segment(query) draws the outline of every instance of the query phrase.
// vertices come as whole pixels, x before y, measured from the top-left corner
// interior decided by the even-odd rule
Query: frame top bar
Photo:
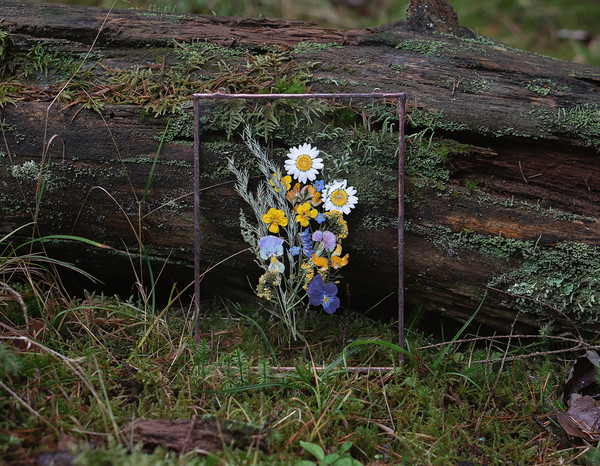
[[[231,94],[219,91],[214,93],[197,93],[193,94],[194,99],[276,99],[309,98],[394,98],[399,99],[404,97],[406,93],[400,92],[389,93],[385,92],[361,93],[322,93],[300,94]]]

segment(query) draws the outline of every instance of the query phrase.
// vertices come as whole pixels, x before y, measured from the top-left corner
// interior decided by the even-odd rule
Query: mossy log
[[[141,243],[154,262],[155,279],[164,260],[170,265],[160,274],[159,283],[178,281],[181,289],[193,280],[192,156],[191,94],[224,88],[230,92],[406,92],[406,295],[408,310],[417,308],[465,321],[486,297],[476,320],[498,329],[509,329],[514,319],[529,329],[551,324],[561,329],[594,329],[600,321],[600,160],[600,68],[565,62],[507,47],[459,26],[454,12],[442,1],[412,1],[406,19],[387,26],[358,31],[323,28],[296,21],[179,15],[135,10],[122,11],[59,5],[30,4],[1,0],[0,5],[0,114],[3,140],[0,152],[0,234],[6,234],[36,217],[39,235],[72,233],[129,253],[128,257],[110,249],[56,241],[45,245],[59,258],[73,261],[111,285],[133,282]],[[361,201],[347,246],[353,259],[346,274],[356,310],[363,311],[395,290],[396,235],[393,164],[382,174],[356,162],[354,179]],[[238,229],[239,200],[224,169],[226,155],[242,151],[240,144],[215,131],[203,150],[203,263],[207,268],[246,247]],[[232,297],[249,292],[258,272],[250,254],[243,252],[211,270],[204,278],[202,292]],[[370,162],[382,170],[378,148],[373,146]]]

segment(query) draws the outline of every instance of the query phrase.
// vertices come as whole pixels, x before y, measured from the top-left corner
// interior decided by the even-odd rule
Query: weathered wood
[[[13,43],[3,61],[4,77],[0,99],[5,147],[0,169],[1,235],[30,220],[35,207],[36,170],[27,171],[26,161],[41,162],[45,143],[51,140],[46,160],[51,164],[40,207],[39,227],[42,234],[73,233],[134,253],[138,234],[154,259],[169,258],[168,278],[187,284],[191,279],[192,224],[191,219],[192,161],[189,101],[192,92],[223,88],[232,91],[276,90],[276,77],[293,75],[314,92],[404,91],[408,94],[406,281],[408,304],[459,319],[470,317],[487,291],[479,322],[508,329],[518,311],[521,324],[535,328],[549,321],[571,329],[567,316],[590,330],[599,320],[594,304],[600,300],[600,222],[600,174],[598,154],[600,147],[600,68],[559,61],[513,49],[461,28],[441,1],[429,2],[429,14],[418,1],[411,2],[409,19],[366,31],[346,31],[314,27],[302,22],[171,15],[130,10],[121,11],[0,1],[0,15]],[[354,253],[347,273],[355,307],[362,310],[395,289],[394,203],[387,199],[376,209],[381,223],[354,224],[348,247]],[[240,202],[221,171],[224,157],[216,146],[203,152],[204,186],[218,185],[202,193],[205,266],[245,249],[236,224]],[[127,281],[134,275],[127,260],[101,249],[54,245],[57,251],[107,280]],[[242,253],[206,275],[203,290],[228,295],[249,291],[246,274],[256,279],[251,256]],[[201,42],[222,47],[197,57],[204,60],[184,84],[175,72],[184,60],[180,53]],[[69,76],[54,61],[72,57],[77,64],[90,49],[95,54],[57,102],[53,102]],[[162,130],[168,119],[181,130],[163,145],[146,202],[140,207]],[[263,70],[246,65],[269,55],[279,64]],[[143,85],[133,85],[127,72],[137,69]],[[363,203],[357,217],[365,216],[373,206]],[[225,75],[219,61],[225,62],[231,71]],[[163,114],[151,118],[153,108]]]
[[[259,429],[246,425],[236,424],[217,419],[202,419],[194,417],[190,420],[144,419],[137,419],[133,424],[129,423],[124,427],[123,432],[129,435],[133,434],[133,443],[141,444],[146,448],[152,450],[157,447],[161,447],[183,453],[191,451],[208,452],[221,451],[224,447],[233,445],[238,448],[244,448],[249,446],[254,442],[259,443],[261,434]]]

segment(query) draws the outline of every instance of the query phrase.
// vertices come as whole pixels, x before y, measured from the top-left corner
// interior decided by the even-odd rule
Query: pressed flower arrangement
[[[282,321],[289,331],[291,338],[295,340],[299,338],[298,323],[300,317],[305,316],[310,306],[317,306],[327,313],[334,313],[340,306],[337,284],[341,268],[348,264],[349,254],[342,253],[342,242],[348,235],[348,227],[344,215],[348,215],[358,202],[356,189],[348,184],[347,180],[324,180],[324,163],[317,148],[307,143],[289,149],[284,166],[284,174],[271,160],[247,128],[244,134],[246,144],[257,161],[262,178],[259,182],[255,193],[250,192],[248,170],[236,168],[233,158],[228,160],[228,169],[236,176],[236,191],[251,206],[256,218],[254,222],[250,222],[242,211],[240,215],[242,234],[255,253],[257,262],[263,270],[256,287],[256,295],[263,300],[266,309]]]

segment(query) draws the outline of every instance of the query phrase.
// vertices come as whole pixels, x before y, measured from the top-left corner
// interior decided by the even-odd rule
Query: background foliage
[[[457,12],[462,24],[488,37],[501,41],[518,48],[562,59],[600,65],[600,33],[597,28],[600,23],[600,5],[597,0],[484,0],[475,2],[471,0],[448,0]],[[403,18],[408,4],[406,0],[181,0],[62,0],[58,2],[109,7],[116,1],[115,7],[120,9],[135,8],[161,10],[178,13],[212,14],[225,16],[282,18],[308,21],[324,26],[352,29],[359,29],[393,22]]]

